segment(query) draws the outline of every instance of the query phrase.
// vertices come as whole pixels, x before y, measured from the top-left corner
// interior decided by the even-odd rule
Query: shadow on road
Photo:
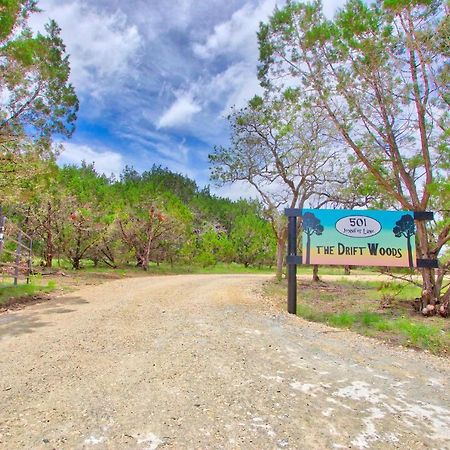
[[[33,305],[35,307],[23,310],[0,315],[0,339],[17,336],[24,334],[30,334],[40,328],[54,325],[55,319],[48,318],[51,320],[44,320],[44,316],[50,316],[54,314],[66,314],[77,311],[69,306],[88,304],[89,302],[80,297],[73,297],[64,297]]]

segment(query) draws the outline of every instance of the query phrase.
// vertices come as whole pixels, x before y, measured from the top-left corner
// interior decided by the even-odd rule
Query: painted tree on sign
[[[313,214],[308,212],[303,215],[302,224],[303,231],[307,237],[306,259],[305,263],[310,265],[310,254],[311,240],[311,236],[315,234],[318,235],[322,235],[324,228],[321,224],[319,219]]]
[[[396,237],[405,237],[407,241],[407,247],[408,255],[409,267],[414,267],[412,255],[411,239],[415,234],[416,228],[415,230],[415,225],[414,220],[411,215],[403,215],[400,220],[396,222],[396,226],[393,228],[393,232]]]

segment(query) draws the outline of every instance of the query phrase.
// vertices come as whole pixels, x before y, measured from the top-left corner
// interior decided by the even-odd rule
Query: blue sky
[[[33,17],[30,23],[34,29],[42,29],[49,17],[55,19],[62,29],[62,35],[70,55],[72,71],[71,78],[80,100],[80,108],[77,130],[71,140],[64,143],[65,150],[58,159],[60,163],[78,164],[83,160],[94,163],[99,172],[119,174],[126,165],[133,165],[139,172],[148,169],[155,163],[194,178],[201,186],[209,184],[208,154],[215,145],[227,145],[229,138],[228,123],[225,118],[232,106],[243,107],[260,89],[256,75],[258,54],[256,34],[259,22],[267,20],[277,4],[281,7],[285,1],[267,0],[204,0],[130,0],[126,2],[118,0],[39,0],[39,7],[44,11]],[[242,186],[228,186],[216,192],[234,198],[242,194]],[[326,15],[331,15],[336,7],[342,4],[341,0],[324,1]]]

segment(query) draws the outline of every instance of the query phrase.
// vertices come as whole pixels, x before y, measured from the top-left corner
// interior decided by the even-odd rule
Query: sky
[[[228,145],[230,130],[226,119],[231,107],[243,108],[247,101],[261,91],[257,78],[258,47],[256,34],[261,21],[266,21],[277,5],[283,6],[284,0],[150,0],[40,0],[38,5],[43,11],[32,16],[30,23],[33,29],[42,31],[49,18],[56,20],[62,30],[62,36],[70,56],[72,81],[80,101],[77,129],[72,138],[64,144],[65,150],[59,158],[59,164],[78,164],[82,161],[94,162],[97,172],[118,175],[127,164],[140,172],[150,169],[154,163],[194,178],[201,187],[209,184],[208,155],[216,145]],[[234,199],[242,195],[242,186],[235,185],[213,190]],[[343,0],[325,0],[324,12],[330,17]]]

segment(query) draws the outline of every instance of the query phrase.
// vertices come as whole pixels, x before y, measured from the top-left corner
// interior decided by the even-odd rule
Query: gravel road
[[[395,349],[348,332],[306,322],[279,310],[261,295],[261,285],[268,278],[256,275],[188,275],[119,280],[80,290],[48,302],[0,315],[0,447],[6,449],[274,449],[366,449],[450,449],[450,404],[448,383],[450,371],[448,360],[404,349]]]

